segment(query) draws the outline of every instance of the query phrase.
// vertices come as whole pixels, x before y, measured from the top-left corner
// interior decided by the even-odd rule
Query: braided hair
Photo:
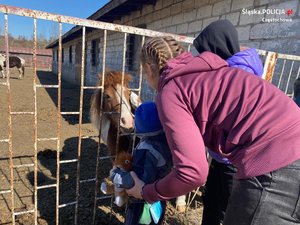
[[[184,52],[184,50],[174,38],[170,37],[155,37],[147,40],[143,46],[141,52],[141,60],[143,64],[147,63],[152,64],[156,64],[160,73],[162,73],[163,68],[166,66],[168,60],[176,57],[180,54]]]

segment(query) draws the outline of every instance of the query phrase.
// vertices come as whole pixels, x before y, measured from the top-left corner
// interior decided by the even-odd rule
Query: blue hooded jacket
[[[260,58],[256,49],[252,48],[251,49],[247,49],[243,51],[239,52],[235,54],[231,57],[226,60],[231,68],[232,67],[240,68],[255,75],[259,77],[261,77],[263,73],[263,69],[262,62]]]

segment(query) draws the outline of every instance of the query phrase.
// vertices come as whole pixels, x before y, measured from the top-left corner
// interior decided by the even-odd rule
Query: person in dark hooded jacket
[[[218,20],[208,25],[195,39],[193,43],[199,54],[203,53],[204,51],[208,51],[217,54],[223,59],[227,61],[230,67],[240,68],[253,74],[261,78],[263,71],[263,66],[256,49],[248,49],[241,51],[240,50],[237,31],[230,21],[226,20]],[[204,209],[203,207],[202,225],[218,225],[223,221],[225,214],[229,198],[232,190],[233,178],[236,172],[236,168],[231,164],[227,158],[220,157],[219,155],[208,149],[208,151],[212,159],[209,170],[209,173],[205,187],[205,192],[203,196],[203,201]]]
[[[297,78],[294,83],[294,96],[295,102],[300,108],[300,78]]]

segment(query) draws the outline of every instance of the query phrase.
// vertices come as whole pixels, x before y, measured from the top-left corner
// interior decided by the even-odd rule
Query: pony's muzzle
[[[126,129],[126,130],[131,129],[133,129],[133,118],[131,117],[127,118],[123,117],[121,117],[120,122],[120,127]]]

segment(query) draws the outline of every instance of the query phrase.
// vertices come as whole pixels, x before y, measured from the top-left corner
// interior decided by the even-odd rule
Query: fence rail
[[[9,67],[8,18],[8,14],[33,18],[34,45],[33,50],[34,74],[33,86],[34,88],[34,112],[12,112],[12,105],[10,79],[9,69],[6,70],[6,82],[2,83],[3,87],[7,89],[8,115],[8,137],[0,140],[0,142],[8,143],[10,175],[9,179],[10,185],[10,189],[0,190],[0,194],[10,194],[11,202],[10,206],[12,225],[16,223],[15,218],[17,215],[29,213],[34,215],[34,224],[37,224],[38,212],[38,190],[52,188],[56,188],[56,224],[59,224],[60,209],[69,206],[75,206],[75,213],[74,224],[78,224],[79,191],[80,185],[89,182],[95,182],[95,192],[93,216],[94,225],[96,221],[96,210],[97,202],[103,199],[109,198],[112,196],[99,197],[98,189],[99,179],[98,169],[101,165],[100,160],[110,159],[110,157],[100,157],[100,144],[98,144],[96,169],[96,177],[87,179],[81,179],[80,173],[81,153],[81,141],[89,137],[83,136],[82,131],[83,103],[84,90],[99,89],[103,92],[103,84],[97,87],[91,86],[85,86],[84,82],[85,74],[85,50],[86,28],[92,28],[99,29],[104,31],[102,71],[102,82],[104,77],[107,39],[107,31],[112,31],[124,34],[123,45],[123,62],[122,67],[123,75],[122,79],[124,79],[125,67],[126,42],[127,34],[142,35],[142,45],[145,41],[145,37],[170,36],[181,42],[188,44],[189,49],[193,41],[193,38],[180,35],[159,32],[151,30],[138,28],[127,26],[72,17],[4,5],[0,5],[0,12],[4,14],[5,27],[4,31],[5,41],[6,62]],[[16,212],[15,208],[14,183],[14,169],[16,166],[13,162],[12,131],[12,116],[30,115],[34,115],[34,122],[32,128],[34,135],[34,164],[25,164],[22,166],[34,166],[34,209],[20,212]],[[66,23],[76,25],[78,30],[82,29],[82,45],[80,87],[80,103],[79,111],[73,112],[64,112],[61,108],[62,46],[62,40],[68,33],[62,36],[62,23]],[[41,19],[51,21],[59,22],[59,37],[57,41],[59,50],[58,59],[58,85],[43,85],[37,83],[37,50],[36,46],[37,40],[37,33],[36,20]],[[264,60],[264,73],[263,77],[270,82],[277,82],[277,86],[292,98],[293,94],[291,87],[295,79],[299,77],[300,65],[300,57],[261,50],[257,50]],[[37,88],[50,88],[57,89],[58,93],[57,106],[57,132],[56,137],[38,137],[37,132]],[[37,173],[38,166],[37,157],[38,150],[37,143],[46,141],[56,141],[56,158],[57,162],[56,169],[56,182],[53,184],[38,186]],[[77,159],[61,160],[59,152],[61,145],[61,115],[77,115],[79,118]],[[60,203],[60,164],[76,163],[77,167],[76,182],[76,192],[75,201]],[[140,64],[139,71],[139,87],[133,89],[140,97],[142,84],[142,68]],[[290,69],[285,74],[287,62],[291,62]],[[282,59],[282,63],[277,63]],[[101,130],[99,136],[101,136]]]

